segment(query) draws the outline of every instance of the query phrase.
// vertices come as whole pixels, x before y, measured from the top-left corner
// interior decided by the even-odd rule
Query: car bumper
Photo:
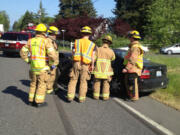
[[[168,78],[158,78],[154,79],[139,79],[139,91],[142,92],[149,92],[155,90],[159,88],[166,88],[168,84]]]
[[[20,49],[8,48],[0,48],[0,51],[7,52],[15,53],[19,53],[20,51]]]

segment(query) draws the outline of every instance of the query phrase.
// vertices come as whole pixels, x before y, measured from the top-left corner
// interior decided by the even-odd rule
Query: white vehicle
[[[171,46],[165,47],[160,49],[160,53],[171,55],[171,54],[180,53],[180,43],[177,43]]]
[[[148,52],[149,51],[148,47],[144,46],[142,46],[142,48],[144,52]],[[119,49],[128,51],[129,47],[119,47],[121,48],[117,48]]]

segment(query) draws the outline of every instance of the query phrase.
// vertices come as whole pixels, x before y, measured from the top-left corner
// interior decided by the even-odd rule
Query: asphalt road
[[[86,135],[151,135],[160,134],[154,130],[146,124],[130,113],[125,109],[114,101],[113,98],[105,102],[101,100],[97,101],[92,99],[89,93],[85,103],[78,103],[77,100],[73,101],[72,103],[68,103],[65,98],[66,92],[65,90],[61,90],[57,96],[47,95],[46,100],[48,103],[48,107],[40,108],[35,108],[27,105],[28,101],[27,102],[28,95],[29,83],[30,83],[28,75],[29,66],[23,62],[20,58],[16,57],[9,58],[5,57],[0,54],[0,74],[1,78],[0,83],[0,135]],[[152,102],[151,99],[144,97],[145,99],[141,100],[135,105],[128,103],[131,106],[135,106],[139,111],[144,110],[143,113],[147,114],[154,111],[150,109],[146,105]],[[161,124],[166,124],[167,129],[169,127],[165,119]],[[177,111],[177,121],[180,121],[180,115]],[[157,107],[163,105],[156,103],[151,104]],[[160,117],[161,117],[161,114],[157,114],[152,116]],[[176,124],[176,120],[175,122],[174,119],[169,121]],[[177,128],[176,126],[172,126],[172,130]],[[174,115],[174,111],[170,112],[170,114]],[[178,133],[179,129],[177,129],[175,132]],[[147,104],[143,104],[144,101]]]

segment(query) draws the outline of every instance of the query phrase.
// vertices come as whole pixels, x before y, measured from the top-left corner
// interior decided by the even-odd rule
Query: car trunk
[[[164,65],[156,63],[150,62],[143,64],[145,65],[143,69],[141,78],[143,78],[143,75],[147,75],[146,78],[143,79],[148,79],[152,78],[150,79],[159,78],[166,77],[167,67]],[[149,74],[149,78],[148,76]]]

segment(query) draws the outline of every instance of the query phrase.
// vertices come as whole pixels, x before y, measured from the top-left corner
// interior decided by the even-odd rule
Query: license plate
[[[7,43],[6,42],[5,47],[9,47],[9,44]]]
[[[162,76],[162,72],[160,71],[156,71],[156,75],[157,77],[161,77]]]

